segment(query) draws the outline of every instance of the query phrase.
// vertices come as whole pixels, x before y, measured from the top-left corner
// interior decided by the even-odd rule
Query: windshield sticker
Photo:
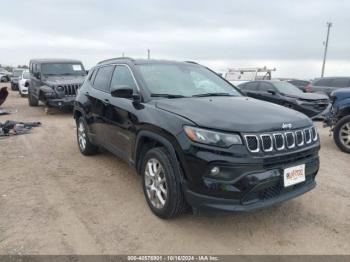
[[[74,71],[82,71],[82,68],[80,64],[76,64],[72,65]]]

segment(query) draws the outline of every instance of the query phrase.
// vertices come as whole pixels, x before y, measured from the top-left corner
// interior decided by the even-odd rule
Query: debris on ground
[[[42,124],[39,122],[20,122],[16,121],[8,120],[4,123],[1,123],[0,121],[0,136],[7,136],[14,135],[23,134],[27,133],[34,127],[40,126]]]
[[[3,87],[1,88],[0,89],[0,106],[4,103],[9,93],[7,90],[7,87]]]
[[[4,110],[0,110],[0,115],[6,115],[10,114],[10,111]]]

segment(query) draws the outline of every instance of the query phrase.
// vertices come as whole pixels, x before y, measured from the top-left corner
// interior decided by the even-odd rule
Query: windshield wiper
[[[150,97],[158,97],[173,98],[182,98],[186,97],[182,95],[170,94],[161,94],[154,93],[150,95],[152,96]]]
[[[192,97],[201,97],[216,96],[234,96],[229,93],[204,93],[202,94],[193,95]]]

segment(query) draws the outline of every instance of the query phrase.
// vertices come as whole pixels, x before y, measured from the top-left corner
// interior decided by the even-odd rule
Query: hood
[[[194,98],[164,99],[156,100],[156,108],[168,111],[188,119],[201,127],[226,131],[237,132],[264,132],[282,130],[283,123],[292,123],[292,129],[309,126],[313,123],[308,117],[301,113],[278,105],[242,96],[243,97],[216,97]]]
[[[328,96],[322,94],[312,93],[302,93],[295,95],[291,95],[285,94],[285,96],[299,99],[312,101],[319,100],[329,100]]]
[[[343,89],[339,89],[333,92],[332,91],[331,97],[336,97],[337,100],[342,100],[350,97],[350,88],[341,88]]]
[[[42,80],[46,85],[53,86],[58,85],[77,84],[81,84],[84,82],[85,76],[73,76],[69,75],[71,76],[51,76],[43,78]]]

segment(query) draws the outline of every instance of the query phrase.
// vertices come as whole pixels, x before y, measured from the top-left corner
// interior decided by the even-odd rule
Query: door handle
[[[87,91],[86,90],[85,95],[89,95],[89,92]]]

